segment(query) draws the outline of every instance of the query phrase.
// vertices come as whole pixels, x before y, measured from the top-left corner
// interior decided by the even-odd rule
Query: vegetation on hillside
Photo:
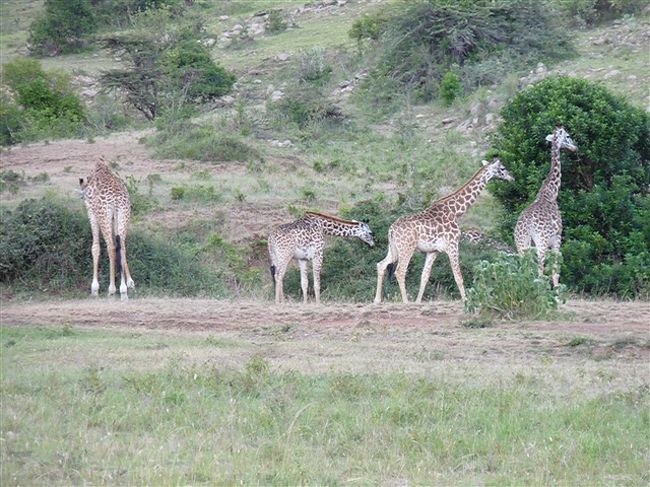
[[[562,280],[573,290],[594,293],[613,293],[625,297],[649,296],[650,287],[650,119],[645,111],[630,104],[601,86],[584,80],[567,77],[550,77],[517,94],[501,111],[503,119],[493,145],[515,178],[515,182],[507,184],[497,182],[494,186],[494,193],[505,208],[503,227],[504,236],[510,238],[515,221],[522,209],[532,201],[548,171],[550,160],[550,148],[545,139],[557,122],[563,123],[578,147],[576,154],[562,153],[562,185],[558,200],[564,223]]]
[[[571,53],[569,36],[553,19],[553,11],[537,0],[518,0],[505,2],[438,0],[420,0],[392,4],[372,15],[362,17],[356,21],[349,34],[361,41],[365,36],[376,40],[370,53],[372,69],[366,86],[370,96],[384,98],[394,96],[405,89],[411,91],[416,99],[425,101],[439,97],[441,80],[452,67],[460,72],[460,80],[465,90],[500,81],[506,73],[543,61],[558,59]],[[445,89],[445,100],[449,96]]]

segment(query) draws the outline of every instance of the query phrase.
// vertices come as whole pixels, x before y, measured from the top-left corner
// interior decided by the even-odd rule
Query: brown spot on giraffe
[[[126,239],[131,210],[128,192],[125,185],[117,176],[112,173],[102,158],[97,163],[92,173],[85,180],[79,179],[82,192],[81,196],[85,203],[92,232],[93,279],[91,286],[91,294],[97,296],[99,291],[98,270],[100,251],[99,233],[101,232],[106,243],[110,265],[109,296],[115,294],[116,290],[115,280],[116,264],[121,268],[121,276],[120,293],[122,301],[128,299],[127,288],[135,285],[130,274],[126,254]]]
[[[325,236],[358,237],[369,245],[374,246],[373,234],[367,223],[354,220],[345,220],[334,216],[316,212],[306,212],[302,218],[292,223],[282,225],[273,230],[268,239],[268,246],[271,263],[271,271],[275,287],[275,299],[276,305],[284,301],[283,285],[283,279],[290,261],[294,258],[298,260],[301,276],[301,285],[303,296],[303,303],[307,302],[308,283],[307,270],[308,261],[312,262],[313,280],[316,304],[320,304],[320,273],[322,265]]]
[[[518,253],[521,254],[534,243],[538,259],[538,275],[543,276],[546,253],[549,248],[554,252],[558,252],[560,248],[562,235],[562,220],[557,201],[561,183],[561,173],[560,150],[565,149],[575,152],[577,147],[566,130],[561,126],[557,126],[552,134],[547,136],[546,140],[552,142],[551,153],[551,166],[548,174],[541,186],[534,201],[521,213],[515,226],[514,235],[515,242]],[[557,287],[559,283],[559,267],[557,262],[553,265],[552,276],[553,287]]]
[[[387,268],[397,262],[395,274],[399,285],[403,302],[408,302],[405,281],[407,269],[414,252],[418,250],[427,253],[422,273],[419,291],[416,302],[421,302],[433,263],[440,252],[447,252],[456,283],[463,300],[465,300],[465,290],[459,263],[459,243],[461,232],[457,222],[476,200],[488,181],[494,177],[511,181],[513,178],[497,157],[490,162],[483,160],[483,165],[463,186],[453,193],[432,203],[429,207],[418,213],[402,216],[389,227],[389,247],[386,257],[377,264],[377,285],[374,303],[381,303],[382,279]]]

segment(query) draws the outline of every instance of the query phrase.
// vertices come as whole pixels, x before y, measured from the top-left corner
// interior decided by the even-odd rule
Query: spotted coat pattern
[[[426,257],[422,273],[419,291],[416,302],[421,302],[433,263],[440,252],[447,252],[456,283],[463,300],[465,300],[465,290],[459,263],[459,243],[461,232],[457,222],[476,200],[489,180],[495,177],[507,180],[514,180],[498,158],[494,158],[490,163],[483,161],[483,167],[459,189],[450,195],[434,202],[426,209],[417,213],[400,217],[389,227],[389,247],[386,257],[377,264],[377,285],[374,303],[380,303],[384,273],[390,264],[398,263],[395,273],[400,290],[403,302],[408,302],[405,280],[409,263],[416,250],[424,252]]]
[[[126,254],[126,239],[131,210],[128,191],[124,183],[109,169],[104,160],[100,158],[91,174],[84,180],[80,179],[82,194],[87,210],[93,238],[92,248],[93,266],[93,278],[91,286],[91,295],[98,295],[99,290],[98,273],[100,250],[100,243],[99,236],[100,230],[106,244],[109,257],[110,273],[108,294],[113,295],[116,291],[115,281],[116,253],[116,245],[119,250],[121,273],[120,295],[123,300],[128,299],[127,288],[135,286],[130,274]],[[119,245],[116,239],[119,235]]]
[[[557,253],[560,249],[562,232],[562,220],[557,201],[561,183],[561,172],[560,149],[567,149],[574,152],[578,149],[568,133],[562,126],[558,126],[546,139],[552,141],[551,154],[551,166],[548,174],[541,186],[534,201],[521,213],[515,226],[514,239],[518,253],[522,253],[534,244],[538,259],[538,272],[541,277],[544,272],[544,263],[548,248]],[[553,266],[552,275],[553,286],[559,285],[559,267],[557,263]]]
[[[283,284],[283,279],[290,261],[295,258],[298,262],[301,274],[301,285],[303,296],[303,302],[307,302],[308,283],[307,266],[310,261],[312,265],[315,297],[316,303],[320,303],[320,272],[322,267],[325,236],[357,237],[371,246],[375,245],[372,232],[366,223],[353,220],[346,220],[333,216],[315,212],[306,212],[302,218],[292,223],[282,225],[276,228],[270,235],[268,241],[268,247],[271,263],[271,272],[274,278],[275,290],[275,302],[279,304],[284,301]]]

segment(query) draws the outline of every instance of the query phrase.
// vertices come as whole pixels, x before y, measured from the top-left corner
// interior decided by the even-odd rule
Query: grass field
[[[419,307],[392,305],[378,307],[358,305],[269,307],[265,304],[188,300],[141,300],[124,307],[102,300],[12,304],[3,312],[0,339],[2,350],[2,485],[130,484],[361,485],[646,485],[648,481],[650,401],[647,364],[650,338],[643,322],[645,303],[572,302],[565,320],[533,323],[495,323],[484,329],[461,324],[462,314],[456,304],[440,302]],[[606,318],[608,308],[620,318]]]

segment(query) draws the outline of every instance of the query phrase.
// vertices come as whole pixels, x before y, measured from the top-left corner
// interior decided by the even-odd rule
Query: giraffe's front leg
[[[416,301],[416,303],[421,303],[424,292],[430,276],[432,266],[438,254],[437,250],[426,254],[426,257],[422,272],[420,287]]]
[[[450,244],[447,253],[449,258],[453,273],[462,301],[466,301],[466,297],[463,278],[459,262],[459,257],[458,244],[456,241],[456,245]]]
[[[307,270],[308,262],[302,259],[297,262],[299,262],[301,282],[301,287],[303,295],[303,303],[307,304],[308,296],[308,277]]]
[[[557,235],[551,241],[551,249],[554,253],[554,256],[552,270],[552,282],[554,288],[558,287],[559,283],[560,271],[560,266],[559,257],[561,241],[561,236]]]

